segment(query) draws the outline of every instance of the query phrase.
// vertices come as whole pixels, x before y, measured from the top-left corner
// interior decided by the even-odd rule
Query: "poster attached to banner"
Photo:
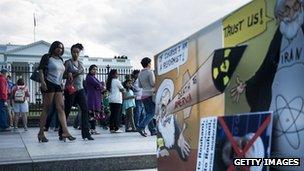
[[[188,58],[188,40],[186,40],[159,54],[157,60],[157,64],[158,74],[161,75],[166,73],[178,67],[186,62]]]
[[[272,127],[272,112],[260,112],[258,113],[251,113],[229,116],[212,117],[202,118],[200,124],[200,133],[199,138],[196,170],[200,171],[207,170],[211,171],[214,170],[236,170],[240,169],[233,165],[233,158],[270,158],[270,151]],[[267,170],[267,168],[262,165],[257,166],[251,166],[250,170]]]

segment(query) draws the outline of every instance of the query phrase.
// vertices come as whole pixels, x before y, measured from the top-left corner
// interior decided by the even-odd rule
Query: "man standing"
[[[136,98],[135,99],[135,105],[134,116],[134,120],[136,128],[138,128],[140,123],[141,123],[143,117],[142,116],[144,111],[143,106],[141,99],[142,94],[142,90],[143,89],[139,88],[139,83],[138,76],[140,71],[138,70],[134,70],[131,75],[133,80],[132,86],[134,94]]]
[[[139,82],[139,87],[142,88],[142,102],[144,106],[146,112],[146,116],[145,117],[139,125],[138,130],[138,131],[142,136],[146,137],[147,135],[144,130],[147,124],[151,135],[156,135],[157,133],[155,124],[153,120],[155,113],[155,104],[152,97],[154,93],[155,79],[154,73],[151,69],[151,59],[147,57],[146,57],[141,60],[141,63],[143,67],[143,68],[139,74],[138,78]]]
[[[10,131],[10,128],[8,124],[8,115],[7,111],[8,89],[8,85],[7,80],[8,70],[4,69],[1,70],[0,79],[0,130],[3,131]]]

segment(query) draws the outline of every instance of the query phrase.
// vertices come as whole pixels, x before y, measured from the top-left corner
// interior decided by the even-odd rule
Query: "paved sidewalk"
[[[63,142],[58,140],[57,132],[51,130],[45,133],[50,142],[44,143],[39,143],[37,138],[38,128],[29,128],[27,132],[20,128],[18,131],[6,132],[0,132],[0,165],[4,165],[20,163],[27,163],[59,161],[61,162],[65,160],[80,160],[97,159],[119,157],[119,160],[127,159],[131,156],[154,156],[156,151],[156,136],[143,137],[136,133],[118,133],[112,134],[105,130],[98,128],[100,135],[93,135],[94,141],[85,141],[81,138],[81,134],[80,130],[77,130],[72,127],[69,127],[71,134],[77,138],[75,141],[71,141]],[[144,168],[143,166],[138,168]],[[117,169],[110,167],[115,170]]]

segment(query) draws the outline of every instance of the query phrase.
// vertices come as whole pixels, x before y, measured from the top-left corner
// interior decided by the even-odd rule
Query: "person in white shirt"
[[[108,77],[106,84],[106,88],[109,93],[109,102],[111,114],[110,117],[110,132],[113,133],[118,133],[122,132],[119,128],[119,121],[122,105],[123,100],[122,96],[122,92],[124,92],[124,88],[120,81],[116,78],[118,78],[118,74],[116,69],[113,69],[109,72]]]

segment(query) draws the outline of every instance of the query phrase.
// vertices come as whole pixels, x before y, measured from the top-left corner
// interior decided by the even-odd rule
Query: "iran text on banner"
[[[214,117],[202,118],[200,123],[200,132],[198,148],[197,170],[233,170],[234,166],[232,165],[233,157],[244,158],[265,158],[270,157],[270,151],[269,151],[271,143],[272,117],[272,112],[260,112],[258,113],[250,113],[228,116]],[[258,170],[263,169],[263,166],[253,166]]]

